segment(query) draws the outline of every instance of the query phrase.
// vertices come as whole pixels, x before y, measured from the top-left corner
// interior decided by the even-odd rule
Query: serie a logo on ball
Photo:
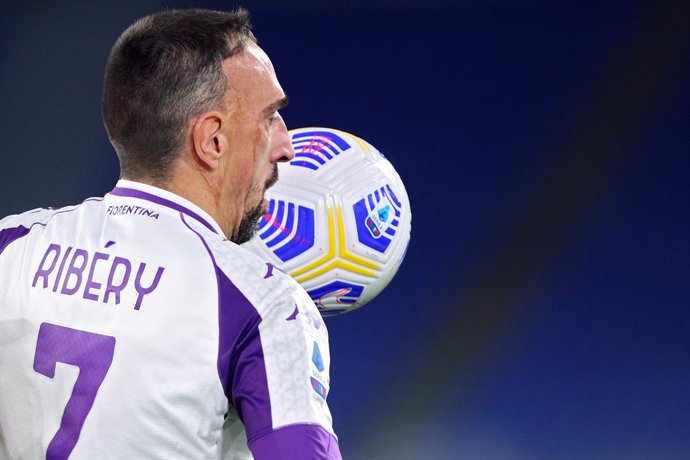
[[[260,221],[258,234],[244,246],[290,275],[305,288],[323,315],[328,316],[350,311],[362,306],[379,294],[392,280],[402,261],[410,239],[411,215],[409,199],[402,181],[392,165],[374,146],[351,134],[330,128],[301,128],[290,131],[295,157],[291,162],[279,165],[279,182],[267,192],[270,208]]]

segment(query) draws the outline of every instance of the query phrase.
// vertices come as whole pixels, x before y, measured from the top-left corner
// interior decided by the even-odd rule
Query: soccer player
[[[309,296],[294,280],[239,246],[250,238],[267,204],[263,194],[277,179],[277,163],[291,160],[294,155],[285,124],[278,111],[288,102],[267,55],[256,43],[244,9],[232,13],[190,10],[161,12],[138,20],[119,37],[111,52],[104,77],[103,114],[106,129],[119,158],[122,178],[110,193],[63,209],[39,209],[0,219],[0,459],[240,459],[340,459],[327,402],[330,358],[326,328]]]

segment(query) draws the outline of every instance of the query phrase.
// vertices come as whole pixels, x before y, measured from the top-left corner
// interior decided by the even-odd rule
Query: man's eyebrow
[[[283,108],[288,104],[289,100],[287,96],[284,96],[284,97],[274,102],[264,109],[263,113],[266,115],[269,115]]]

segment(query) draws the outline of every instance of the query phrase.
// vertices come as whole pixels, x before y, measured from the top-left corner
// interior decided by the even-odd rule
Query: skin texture
[[[169,180],[161,186],[191,201],[209,213],[219,224],[228,239],[239,244],[249,240],[255,231],[258,220],[266,211],[265,191],[277,181],[277,163],[290,161],[294,155],[287,128],[278,110],[286,104],[287,98],[277,79],[272,63],[264,51],[254,43],[248,43],[243,52],[228,59],[223,63],[223,71],[229,83],[222,108],[200,114],[188,124],[186,142],[182,153],[172,168]]]

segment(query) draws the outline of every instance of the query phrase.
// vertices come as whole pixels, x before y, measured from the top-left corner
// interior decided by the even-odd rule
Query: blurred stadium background
[[[413,209],[412,242],[399,274],[386,291],[361,311],[328,320],[333,356],[331,406],[345,459],[627,459],[690,458],[690,209],[690,3],[686,1],[463,1],[353,1],[330,5],[323,1],[241,2],[252,12],[256,35],[272,59],[292,103],[283,113],[289,127],[321,125],[349,131],[373,143],[393,162],[407,186]],[[232,8],[230,3],[145,0],[109,2],[0,2],[0,216],[46,205],[67,205],[110,190],[118,176],[118,165],[99,118],[102,75],[109,49],[120,32],[138,16],[172,7]]]

